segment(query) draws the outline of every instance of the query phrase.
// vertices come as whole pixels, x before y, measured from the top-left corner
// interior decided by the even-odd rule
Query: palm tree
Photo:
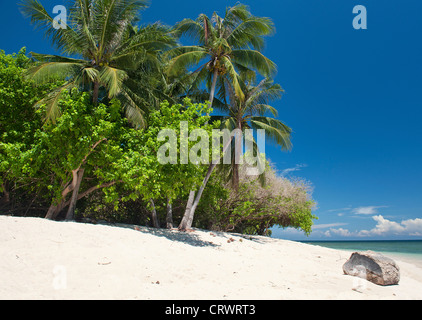
[[[279,85],[273,84],[272,80],[265,78],[255,88],[246,82],[243,86],[244,98],[238,97],[228,81],[226,81],[227,92],[230,102],[223,110],[228,111],[228,115],[222,117],[214,116],[214,120],[223,120],[222,127],[230,130],[239,129],[242,133],[246,129],[264,129],[266,133],[266,137],[280,145],[285,150],[289,150],[291,147],[290,135],[292,131],[289,127],[279,120],[275,119],[278,110],[267,104],[271,101],[281,97],[283,91]],[[183,231],[191,228],[195,212],[207,184],[213,171],[217,165],[215,163],[210,165],[208,172],[203,182],[196,195],[191,193],[186,212],[179,229]],[[232,158],[232,179],[234,187],[237,191],[239,183],[239,166],[235,159],[240,159],[240,155],[238,154]],[[259,155],[258,145],[253,140],[253,152]],[[233,137],[223,148],[223,155],[232,143]],[[274,117],[265,116],[269,111]],[[240,151],[238,144],[235,148],[236,152]],[[236,139],[236,143],[240,142],[240,139]]]
[[[244,101],[238,98],[228,80],[225,87],[228,94],[229,100],[220,110],[228,115],[222,116],[214,116],[214,120],[221,120],[221,129],[238,130],[245,133],[245,129],[261,129],[265,130],[266,136],[271,141],[281,146],[282,150],[290,150],[292,146],[290,139],[292,130],[285,124],[276,118],[278,114],[277,110],[268,103],[281,98],[284,91],[279,84],[275,84],[271,79],[265,77],[256,87],[246,81],[243,86],[243,91],[245,96]],[[239,186],[239,162],[241,149],[237,144],[234,149],[231,167],[230,165],[233,188],[237,191]],[[254,151],[258,156],[259,152],[257,144],[254,139],[252,143]],[[236,142],[240,141],[236,138]]]
[[[221,18],[217,13],[213,14],[211,19],[204,14],[199,15],[197,20],[185,19],[175,26],[175,34],[191,36],[199,45],[179,47],[169,51],[168,55],[173,56],[168,69],[169,74],[176,74],[185,69],[201,63],[199,67],[193,74],[199,82],[205,80],[210,92],[209,100],[212,107],[213,105],[217,84],[222,82],[220,78],[224,76],[229,79],[234,90],[239,99],[243,101],[244,97],[239,80],[240,76],[250,79],[255,79],[257,72],[267,77],[276,72],[276,64],[261,54],[264,44],[264,37],[272,34],[275,30],[273,23],[269,18],[252,16],[248,6],[241,4],[226,8],[225,17]],[[184,216],[178,230],[185,231],[191,227],[195,211],[207,183],[216,165],[211,163],[202,185],[195,196],[195,191],[191,190]],[[229,146],[227,145],[223,147],[223,154]]]
[[[201,64],[194,74],[198,81],[206,80],[210,93],[209,100],[212,106],[216,90],[218,77],[225,75],[229,77],[238,96],[244,98],[239,83],[239,74],[252,74],[256,71],[265,76],[269,76],[276,71],[276,65],[261,53],[264,43],[263,37],[272,34],[275,30],[270,18],[252,16],[247,5],[239,4],[233,7],[227,8],[224,19],[215,12],[211,19],[204,14],[200,14],[196,20],[186,19],[175,25],[175,32],[178,36],[185,35],[190,36],[199,45],[187,46],[182,46],[169,51],[169,55],[173,57],[170,62],[168,70],[169,74],[177,74],[189,67]]]
[[[46,35],[51,37],[53,43],[60,52],[71,57],[32,53],[33,57],[38,61],[37,65],[28,71],[28,75],[38,84],[56,78],[63,79],[64,84],[52,92],[40,102],[47,104],[47,118],[53,121],[61,114],[58,105],[62,90],[78,87],[92,92],[92,99],[94,104],[98,103],[101,93],[108,98],[119,97],[123,103],[128,119],[136,125],[144,125],[143,111],[137,95],[130,88],[125,82],[129,78],[129,74],[143,72],[145,65],[154,66],[159,64],[158,53],[175,46],[175,39],[169,34],[169,30],[157,24],[138,29],[131,25],[136,22],[139,11],[147,7],[147,0],[74,0],[73,4],[69,11],[69,16],[63,28],[57,29],[53,28],[53,19],[38,0],[23,0],[20,5],[23,14],[31,18],[31,22],[37,27],[45,29]]]

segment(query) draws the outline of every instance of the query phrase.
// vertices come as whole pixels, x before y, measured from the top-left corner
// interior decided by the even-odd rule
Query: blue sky
[[[422,2],[415,0],[262,0],[258,1],[244,0],[254,15],[272,17],[278,32],[268,39],[265,54],[278,65],[278,73],[275,80],[282,85],[286,92],[285,96],[273,105],[279,110],[279,118],[293,128],[293,150],[287,154],[274,146],[266,145],[267,154],[280,172],[288,177],[299,177],[311,182],[314,188],[313,198],[319,203],[315,213],[319,218],[309,239],[294,230],[274,230],[274,236],[295,240],[402,239],[422,239],[422,124],[422,43],[420,35],[422,28]],[[0,1],[0,48],[9,53],[16,52],[25,45],[31,52],[54,53],[49,42],[22,17],[15,1]],[[142,23],[159,21],[171,25],[186,17],[195,18],[201,13],[211,14],[217,10],[222,16],[226,7],[234,5],[237,1],[152,0],[150,8],[142,13]],[[367,10],[367,30],[355,30],[352,25],[355,5],[364,5]],[[50,12],[55,5],[67,4],[60,0],[40,0]]]

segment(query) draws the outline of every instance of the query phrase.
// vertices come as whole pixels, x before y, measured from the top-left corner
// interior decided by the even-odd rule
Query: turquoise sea
[[[413,262],[422,267],[422,240],[397,240],[395,241],[300,241],[309,244],[341,250],[354,252],[355,251],[362,251],[371,250],[377,252],[383,253],[384,255],[398,258],[402,258],[403,261]]]

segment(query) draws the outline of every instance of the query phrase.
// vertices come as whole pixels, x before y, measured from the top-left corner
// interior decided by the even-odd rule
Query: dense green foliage
[[[170,107],[167,102],[163,102],[160,109],[150,114],[148,128],[140,130],[130,127],[127,120],[120,113],[120,101],[112,100],[108,105],[100,104],[95,106],[91,103],[89,95],[73,89],[71,93],[63,93],[59,106],[62,114],[54,124],[48,123],[36,130],[30,148],[21,143],[1,143],[2,157],[2,167],[8,178],[30,186],[38,194],[53,206],[61,206],[61,211],[69,205],[66,195],[70,194],[69,186],[72,181],[73,173],[83,168],[84,175],[78,197],[82,198],[99,189],[103,190],[105,203],[112,203],[117,209],[120,201],[136,200],[140,198],[145,201],[160,199],[165,195],[171,201],[185,195],[193,185],[200,183],[203,168],[192,164],[178,166],[169,164],[163,165],[157,161],[157,153],[161,143],[157,139],[159,131],[163,128],[180,130],[179,122],[187,121],[189,131],[201,128],[212,128],[205,124],[210,118],[202,115],[205,106],[191,103],[189,99],[185,99],[185,105],[174,105]],[[36,113],[43,113],[44,109],[39,109]]]
[[[291,129],[277,118],[277,111],[267,103],[281,97],[282,89],[269,78],[256,82],[257,75],[270,76],[276,66],[260,52],[264,43],[263,37],[275,31],[271,19],[252,16],[248,7],[240,4],[227,10],[224,20],[214,13],[213,20],[202,14],[197,20],[186,19],[172,28],[156,24],[140,27],[135,26],[138,10],[145,7],[145,1],[117,0],[74,1],[67,29],[50,30],[52,18],[38,1],[25,0],[22,9],[38,27],[42,27],[58,49],[71,57],[34,54],[28,57],[24,48],[17,54],[10,55],[0,52],[0,214],[46,217],[50,219],[102,220],[151,225],[155,227],[171,227],[185,218],[193,193],[201,189],[194,205],[196,210],[194,227],[254,234],[270,235],[270,228],[277,226],[299,228],[309,235],[315,216],[311,213],[314,205],[308,184],[278,177],[268,162],[265,175],[254,177],[246,175],[246,165],[232,165],[230,176],[225,165],[209,166],[207,161],[184,163],[185,150],[194,150],[199,159],[212,159],[212,139],[208,140],[209,148],[201,149],[194,137],[199,128],[211,138],[213,129],[265,129],[269,138],[284,149],[290,148]],[[178,36],[187,33],[197,37],[199,46],[185,47],[178,43]],[[187,68],[205,57],[209,60],[205,68],[191,73]],[[213,105],[223,113],[215,115],[206,99],[214,100],[215,87],[219,88]],[[161,162],[163,149],[169,163]],[[232,173],[236,173],[236,183],[229,182]],[[192,53],[196,50],[201,52],[201,59]],[[163,134],[163,130],[171,131],[172,135]],[[105,20],[102,12],[110,16]]]
[[[311,233],[312,221],[318,218],[311,213],[315,205],[311,197],[311,188],[307,182],[299,180],[293,181],[278,176],[268,162],[263,185],[258,177],[250,177],[245,174],[247,165],[240,165],[240,185],[238,189],[234,189],[230,182],[226,182],[221,175],[215,175],[210,183],[199,208],[200,214],[198,223],[204,228],[223,231],[233,231],[238,233],[271,235],[271,228],[275,226],[300,228],[307,234]]]
[[[26,55],[26,50],[24,47],[19,53],[11,55],[7,55],[0,49],[0,134],[2,142],[16,142],[29,143],[36,127],[40,125],[41,118],[34,111],[34,104],[61,83],[58,82],[51,82],[41,86],[35,86],[33,82],[24,78],[23,74],[30,65],[31,61]]]

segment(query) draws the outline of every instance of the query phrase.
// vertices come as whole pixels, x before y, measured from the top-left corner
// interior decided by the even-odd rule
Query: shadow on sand
[[[170,229],[159,229],[133,225],[127,224],[109,224],[103,223],[106,225],[115,227],[126,228],[139,232],[165,238],[172,241],[181,242],[185,243],[185,244],[197,247],[219,247],[219,245],[209,241],[202,240],[199,235],[194,232],[181,232],[176,229],[168,230]],[[98,224],[103,224],[102,222]]]

